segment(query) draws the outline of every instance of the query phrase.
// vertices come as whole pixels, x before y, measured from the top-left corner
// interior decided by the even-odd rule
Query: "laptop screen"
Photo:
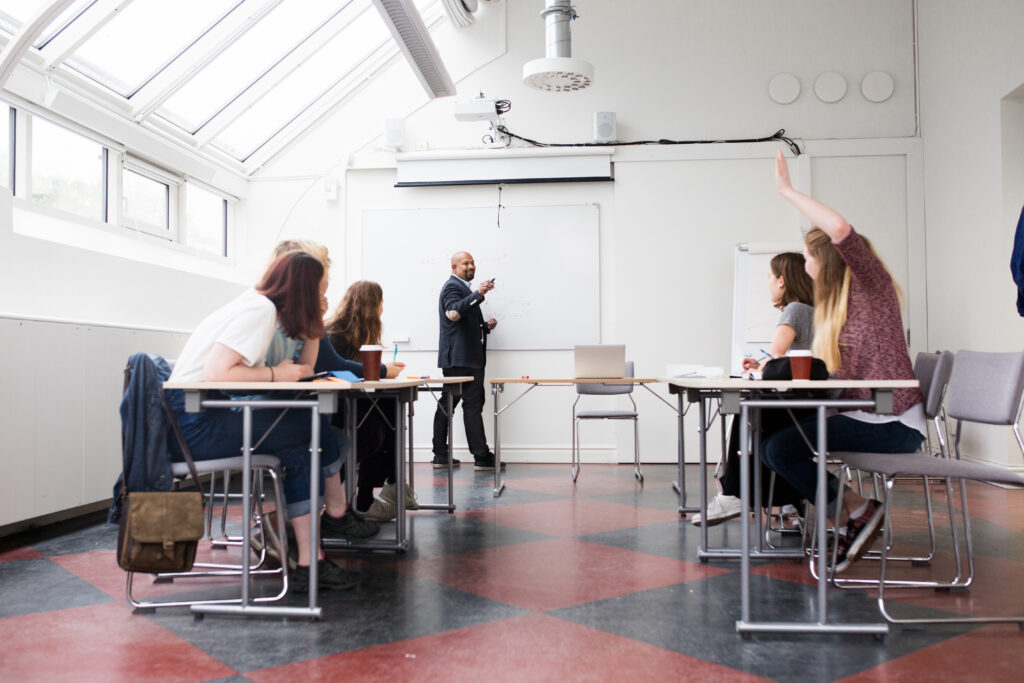
[[[623,378],[625,374],[625,345],[575,345],[574,350],[574,378],[581,379],[612,378]]]

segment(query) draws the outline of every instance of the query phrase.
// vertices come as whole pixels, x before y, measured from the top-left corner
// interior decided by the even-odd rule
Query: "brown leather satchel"
[[[119,566],[127,571],[156,573],[167,572],[186,572],[192,569],[199,540],[205,532],[203,487],[183,436],[171,410],[161,395],[165,415],[174,432],[198,491],[137,491],[129,493],[124,483],[128,478],[126,473],[122,480],[121,496],[122,504],[117,553]]]

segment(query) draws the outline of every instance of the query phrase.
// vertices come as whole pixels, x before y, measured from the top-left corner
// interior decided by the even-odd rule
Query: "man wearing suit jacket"
[[[464,251],[453,255],[451,261],[452,274],[441,290],[438,303],[440,328],[438,364],[445,376],[472,376],[473,380],[462,385],[462,408],[467,442],[477,470],[494,469],[495,458],[487,446],[482,414],[485,399],[484,378],[487,334],[498,324],[494,317],[485,321],[481,309],[484,296],[494,288],[494,280],[485,281],[474,291],[471,286],[476,270],[472,255]],[[435,412],[433,434],[433,463],[435,468],[446,468],[448,461],[448,422],[445,410],[446,402],[442,401]],[[454,397],[453,408],[458,405],[460,398]],[[453,465],[457,466],[461,462],[453,458]]]

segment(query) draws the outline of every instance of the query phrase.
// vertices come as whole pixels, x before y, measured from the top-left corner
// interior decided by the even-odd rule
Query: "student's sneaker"
[[[389,522],[395,519],[397,514],[397,509],[394,503],[379,498],[375,498],[366,513],[363,515],[364,519],[370,522],[384,523]]]
[[[881,530],[884,519],[885,507],[883,503],[877,500],[869,499],[863,506],[856,511],[856,516],[851,515],[847,523],[846,542],[845,565],[841,565],[837,557],[836,573],[842,572],[854,561],[860,558],[871,546]]]
[[[360,540],[375,536],[380,530],[380,526],[377,522],[369,521],[350,507],[341,518],[334,518],[325,512],[321,519],[321,538],[343,538],[349,540]]]
[[[396,505],[396,493],[397,487],[395,483],[384,484],[379,495],[380,500]],[[420,508],[414,491],[407,485],[405,488],[405,508],[408,510],[416,510]]]
[[[434,469],[447,469],[448,465],[448,460],[447,456],[441,456],[435,454],[432,463]],[[462,462],[456,458],[452,458],[452,468],[458,468]]]
[[[493,453],[489,453],[481,459],[475,459],[474,464],[474,470],[493,470],[495,467],[495,463],[496,459]],[[506,462],[501,462],[501,470],[506,471]]]
[[[707,526],[713,526],[719,524],[729,519],[739,516],[741,509],[741,498],[719,493],[708,503],[707,510]],[[701,523],[702,515],[698,513],[691,518],[691,524],[698,527]]]
[[[326,559],[320,559],[317,564],[318,572],[318,590],[342,590],[349,589],[357,585],[360,580],[359,574],[342,568]],[[299,566],[290,573],[289,580],[291,589],[297,593],[309,593],[309,566]]]

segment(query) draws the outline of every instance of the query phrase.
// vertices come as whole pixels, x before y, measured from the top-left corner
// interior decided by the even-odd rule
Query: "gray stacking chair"
[[[635,402],[631,395],[634,388],[633,383],[617,383],[612,380],[608,382],[578,383],[575,386],[578,396],[573,405],[572,452],[571,474],[573,482],[577,480],[580,469],[579,442],[579,424],[581,420],[632,420],[634,428],[634,477],[642,483],[643,479],[639,458],[638,415]],[[628,396],[633,410],[618,409],[606,410],[576,410],[580,400],[584,395],[623,395]],[[634,378],[634,361],[626,361],[625,378]]]
[[[962,461],[961,440],[964,424],[971,422],[994,425],[1011,426],[1019,448],[1024,454],[1024,442],[1017,426],[1024,399],[1024,353],[990,353],[962,351],[957,354],[949,385],[948,416],[957,421],[954,446],[956,458],[936,458],[929,454],[881,454],[855,453],[843,454],[847,463],[857,468],[885,475],[885,502],[888,509],[892,502],[893,477],[904,475],[926,476],[958,479],[968,572],[966,578],[959,575],[954,587],[967,588],[974,580],[973,551],[965,483],[965,479],[1024,487],[1024,478],[1002,467]],[[889,539],[885,538],[881,555],[878,597],[880,611],[888,622],[902,624],[1016,622],[1024,626],[1024,615],[1000,617],[896,618],[885,608],[885,586],[903,586],[902,582],[886,581],[885,574],[887,564]],[[959,543],[954,520],[953,537],[959,559]],[[886,526],[886,537],[892,533]]]

